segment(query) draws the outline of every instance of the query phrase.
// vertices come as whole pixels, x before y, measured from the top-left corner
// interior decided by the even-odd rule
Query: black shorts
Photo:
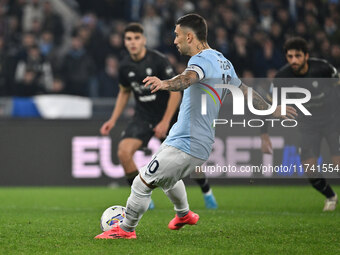
[[[300,146],[300,150],[301,160],[305,160],[311,158],[317,158],[320,156],[321,144],[323,138],[325,138],[328,145],[331,156],[340,156],[340,133],[337,127],[335,122],[333,120],[329,120],[329,121],[321,123],[309,124],[303,123],[299,123]]]
[[[141,118],[137,117],[133,117],[133,118],[128,124],[127,128],[123,131],[121,135],[121,139],[128,138],[135,138],[141,140],[142,140],[142,147],[140,148],[145,148],[154,134],[153,130],[156,125],[147,121],[141,119]]]

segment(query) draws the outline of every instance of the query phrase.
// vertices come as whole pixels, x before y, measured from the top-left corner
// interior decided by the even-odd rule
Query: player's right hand
[[[111,130],[115,125],[115,123],[109,120],[110,121],[106,121],[102,126],[100,129],[101,136],[102,135],[108,135]]]
[[[278,105],[273,114],[271,115],[277,118],[288,119],[295,119],[298,115],[298,114],[295,108],[291,106],[286,106],[286,115],[281,115],[281,105]]]

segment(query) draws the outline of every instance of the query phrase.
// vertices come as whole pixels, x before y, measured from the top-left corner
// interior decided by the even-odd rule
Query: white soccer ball
[[[116,205],[108,208],[104,211],[101,217],[101,227],[102,231],[107,231],[111,229],[112,229],[113,226],[118,223],[121,223],[126,216],[125,217],[126,212],[126,208],[118,205]]]

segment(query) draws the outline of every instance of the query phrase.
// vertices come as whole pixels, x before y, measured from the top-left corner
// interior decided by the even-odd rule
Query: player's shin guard
[[[174,185],[172,189],[166,191],[165,194],[167,195],[174,205],[174,208],[178,217],[184,217],[189,211],[189,205],[187,200],[187,196],[185,186],[182,180],[180,180]]]
[[[152,189],[151,189],[144,184],[138,175],[134,180],[131,189],[131,193],[127,201],[126,210],[126,217],[120,227],[125,231],[129,232],[134,231],[137,225],[143,214],[147,211],[151,198]]]

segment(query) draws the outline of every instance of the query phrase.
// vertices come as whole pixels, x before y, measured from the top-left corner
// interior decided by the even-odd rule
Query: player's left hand
[[[163,81],[162,81],[158,78],[154,76],[147,76],[143,81],[143,83],[145,83],[144,87],[146,87],[150,86],[151,93],[154,93],[159,90],[164,90],[165,88]]]
[[[286,115],[282,115],[281,112],[281,105],[278,105],[275,111],[274,111],[272,115],[275,117],[279,118],[288,119],[295,119],[298,115],[298,114],[295,108],[291,106],[286,106]]]
[[[169,127],[169,123],[165,121],[160,121],[162,122],[159,122],[153,130],[155,132],[155,136],[160,139],[165,138],[167,134]]]

